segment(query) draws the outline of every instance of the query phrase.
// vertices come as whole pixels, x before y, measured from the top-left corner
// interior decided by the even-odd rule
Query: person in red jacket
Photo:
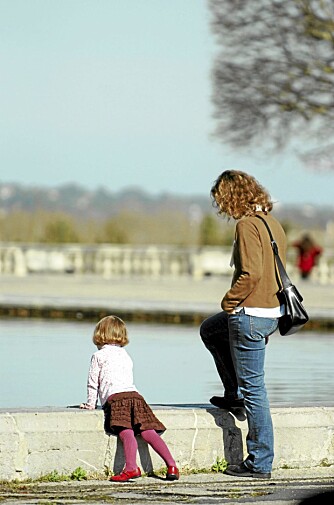
[[[295,242],[291,245],[296,248],[298,252],[297,263],[300,272],[301,278],[305,279],[309,277],[314,266],[316,265],[320,255],[322,254],[322,248],[314,243],[311,237],[307,234],[302,236],[301,240]]]

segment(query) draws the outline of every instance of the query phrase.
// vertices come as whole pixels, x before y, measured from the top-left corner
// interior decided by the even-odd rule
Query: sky
[[[206,0],[0,0],[0,183],[16,182],[23,185],[54,187],[73,182],[90,189],[103,188],[109,191],[119,192],[129,187],[138,187],[152,194],[169,193],[180,195],[209,195],[212,183],[223,170],[232,168],[246,171],[256,177],[278,203],[333,205],[332,190],[334,173],[307,170],[291,149],[273,156],[258,148],[256,152],[244,153],[223,144],[213,137],[215,125],[211,100],[212,85],[210,74],[217,47],[209,26],[210,17]]]

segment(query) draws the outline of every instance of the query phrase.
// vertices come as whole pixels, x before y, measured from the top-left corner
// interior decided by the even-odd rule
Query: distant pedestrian
[[[87,402],[81,404],[79,408],[91,410],[95,409],[99,398],[105,414],[105,430],[107,434],[118,436],[123,444],[125,459],[125,465],[121,473],[110,478],[113,482],[124,482],[141,476],[141,471],[137,464],[136,459],[138,446],[135,436],[140,435],[157,453],[164,461],[167,467],[166,480],[179,480],[179,471],[173,458],[165,442],[160,436],[167,428],[160,422],[144,399],[138,392],[133,382],[133,362],[129,355],[124,348],[129,342],[126,324],[116,316],[110,315],[100,320],[96,325],[93,336],[93,341],[98,349],[92,356],[89,371],[87,387]]]
[[[299,269],[300,275],[302,279],[307,279],[310,275],[314,267],[317,263],[319,258],[323,251],[321,247],[315,244],[312,238],[308,234],[304,234],[299,241],[296,241],[291,245],[296,248],[298,252],[297,261],[297,265]]]
[[[220,175],[211,190],[211,194],[218,213],[236,220],[235,239],[231,261],[234,271],[230,288],[223,297],[221,303],[222,311],[206,319],[201,325],[200,332],[203,342],[212,355],[224,388],[224,396],[214,396],[209,400],[213,405],[233,412],[235,408],[245,408],[248,422],[247,447],[248,454],[243,462],[238,465],[229,465],[225,473],[238,477],[270,479],[274,452],[273,428],[269,403],[264,378],[265,348],[268,337],[277,330],[279,317],[285,312],[278,299],[279,286],[277,281],[274,256],[268,232],[262,220],[267,223],[277,244],[280,256],[285,265],[286,255],[286,237],[282,226],[270,213],[273,206],[269,194],[252,176],[240,171],[228,170]]]

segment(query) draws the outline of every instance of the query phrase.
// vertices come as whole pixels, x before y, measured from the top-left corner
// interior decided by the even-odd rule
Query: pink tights
[[[134,433],[132,429],[124,429],[118,434],[123,444],[125,459],[125,470],[131,471],[137,468],[136,458],[138,446]],[[142,437],[165,462],[167,466],[177,466],[164,440],[157,434],[155,430],[146,430],[141,432]]]

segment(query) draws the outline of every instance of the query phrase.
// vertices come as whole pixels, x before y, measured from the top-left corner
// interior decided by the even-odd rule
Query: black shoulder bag
[[[256,215],[265,225],[269,234],[276,264],[280,278],[277,278],[279,286],[279,291],[278,295],[280,303],[285,306],[285,314],[279,318],[279,331],[281,335],[290,335],[296,332],[304,326],[309,319],[308,315],[302,303],[303,298],[296,287],[291,281],[287,274],[279,255],[278,251],[278,247],[273,237],[270,229],[266,221],[260,216]]]

